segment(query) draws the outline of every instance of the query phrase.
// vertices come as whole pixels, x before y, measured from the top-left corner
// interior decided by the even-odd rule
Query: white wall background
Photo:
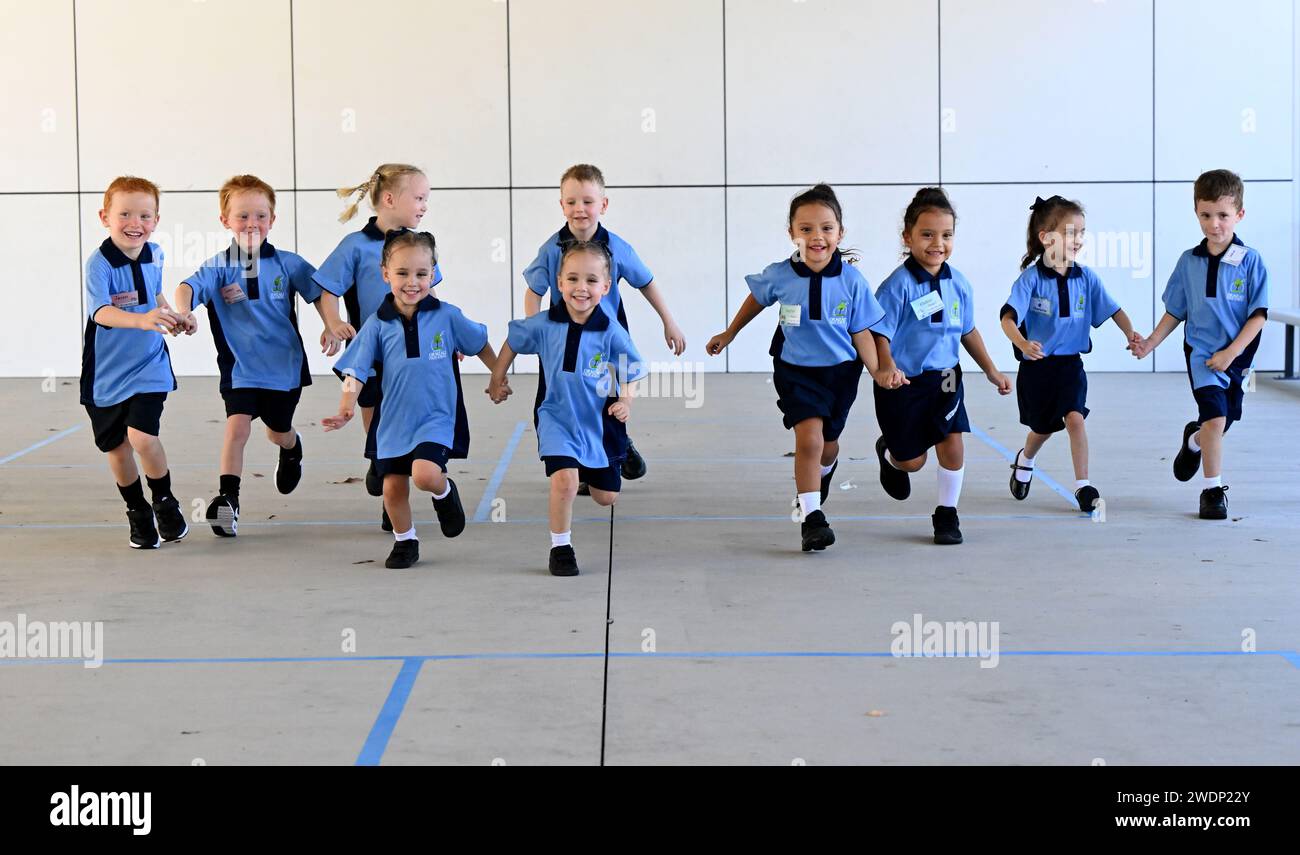
[[[272,241],[317,263],[362,219],[340,226],[334,187],[360,182],[382,160],[422,165],[435,188],[425,225],[438,236],[446,278],[439,294],[489,326],[495,344],[522,309],[522,270],[559,224],[557,177],[572,162],[595,162],[610,181],[607,225],[631,240],[651,266],[690,342],[687,356],[712,370],[765,371],[773,317],[760,317],[720,359],[702,355],[706,338],[722,329],[746,292],[742,277],[789,252],[784,220],[789,197],[818,179],[835,183],[846,209],[847,244],[863,251],[863,270],[875,284],[898,263],[901,212],[918,185],[942,182],[960,214],[954,260],[976,286],[978,322],[1001,365],[1013,366],[995,316],[1016,274],[1030,201],[1059,192],[1086,204],[1089,233],[1126,252],[1095,266],[1140,329],[1147,332],[1160,311],[1159,295],[1178,255],[1201,238],[1192,212],[1191,181],[1205,168],[1232,167],[1248,181],[1242,239],[1261,250],[1272,274],[1274,306],[1297,304],[1296,14],[1290,0],[1238,0],[1230,10],[1207,0],[728,0],[177,0],[0,0],[0,248],[8,332],[0,338],[0,376],[75,375],[79,372],[83,259],[106,236],[96,217],[104,187],[117,174],[140,174],[164,189],[157,240],[168,251],[167,292],[228,239],[217,220],[217,188],[231,173],[255,172],[281,194]],[[1180,349],[1166,346],[1151,362],[1134,364],[1113,327],[1101,329],[1089,370],[1183,370]],[[207,324],[198,336],[171,345],[178,375],[216,373]],[[632,295],[630,321],[646,359],[669,359],[650,306]],[[1268,325],[1258,365],[1281,367],[1281,328]],[[309,308],[301,323],[310,351],[320,323]]]

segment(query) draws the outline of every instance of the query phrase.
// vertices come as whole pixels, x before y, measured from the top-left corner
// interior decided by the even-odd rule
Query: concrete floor
[[[424,561],[409,571],[385,571],[391,541],[377,526],[378,501],[364,494],[360,428],[324,435],[317,422],[336,408],[337,383],[318,377],[303,397],[300,413],[307,471],[290,497],[275,493],[270,445],[250,443],[237,541],[215,539],[205,524],[154,553],[128,550],[124,510],[95,448],[74,381],[0,380],[0,621],[103,621],[106,664],[0,659],[0,764],[1300,764],[1299,386],[1262,379],[1228,441],[1229,522],[1196,520],[1197,483],[1178,484],[1168,469],[1183,424],[1194,412],[1184,376],[1095,374],[1090,379],[1092,479],[1107,500],[1104,522],[1082,515],[1044,479],[1018,504],[1008,495],[1005,453],[1022,445],[1014,398],[1002,399],[978,377],[969,382],[966,476],[959,548],[931,545],[929,515],[935,503],[933,464],[914,477],[913,497],[895,503],[878,487],[871,394],[864,382],[827,510],[840,540],[827,553],[802,555],[790,520],[792,435],[782,429],[769,378],[763,375],[707,376],[702,406],[649,398],[636,404],[631,430],[650,467],[645,479],[627,484],[614,523],[613,572],[609,571],[609,513],[582,500],[573,534],[583,574],[571,580],[547,575],[546,483],[538,461],[530,414],[533,379],[519,376],[514,399],[494,408],[467,376],[473,459],[452,465],[469,515],[487,495],[504,501],[505,521],[490,522],[491,502],[458,540],[442,539],[425,498],[417,505]],[[162,421],[176,493],[183,503],[203,503],[215,492],[222,412],[214,378],[184,378]],[[994,669],[973,658],[892,658],[891,626],[916,614],[926,621],[997,621],[1001,659]],[[1040,456],[1040,473],[1072,489],[1067,441],[1055,437]],[[1242,631],[1253,630],[1258,652],[1242,654]],[[356,652],[344,652],[341,637],[351,629]]]

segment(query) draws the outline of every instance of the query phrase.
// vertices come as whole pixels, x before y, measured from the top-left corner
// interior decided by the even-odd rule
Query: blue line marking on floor
[[[526,422],[518,422],[486,487],[473,519],[477,523],[487,522],[492,508],[492,503],[509,467],[512,457],[526,428]]]
[[[29,453],[59,440],[67,436],[80,430],[83,427],[80,424],[59,432],[26,448],[2,458],[0,458],[0,465],[6,464]]]
[[[1077,510],[1078,504],[1072,493],[1045,473],[1041,466],[1035,466],[1033,477],[1037,478],[1060,495],[1073,507]],[[1016,452],[1011,451],[999,443],[977,426],[971,425],[971,433],[997,451],[1010,463],[1015,463]]]
[[[376,719],[355,762],[356,766],[376,766],[380,763],[396,724],[401,715],[424,660],[419,658],[407,658],[404,662]]]

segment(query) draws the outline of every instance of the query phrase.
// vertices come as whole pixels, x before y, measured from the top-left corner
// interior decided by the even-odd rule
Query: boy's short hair
[[[1219,199],[1225,197],[1232,197],[1239,212],[1244,206],[1244,185],[1240,177],[1234,172],[1224,169],[1216,169],[1201,174],[1196,180],[1194,187],[1194,202],[1205,201],[1215,202]]]
[[[248,191],[259,191],[265,194],[268,198],[272,214],[274,214],[276,201],[275,192],[269,184],[255,176],[246,174],[233,176],[224,183],[220,189],[219,198],[220,212],[224,215],[227,210],[230,197],[236,193]]]
[[[128,193],[133,192],[151,193],[154,197],[156,209],[160,203],[160,190],[153,182],[140,177],[127,175],[118,177],[113,180],[105,191],[103,208],[106,212],[111,209],[113,195],[118,192]]]
[[[561,177],[561,186],[570,179],[585,183],[590,182],[597,184],[603,192],[605,188],[605,181],[599,168],[590,164],[577,164],[568,168]]]

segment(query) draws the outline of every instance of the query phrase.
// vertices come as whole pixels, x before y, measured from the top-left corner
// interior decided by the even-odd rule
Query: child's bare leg
[[[964,445],[963,434],[959,432],[947,434],[947,437],[935,446],[936,457],[941,468],[953,471],[962,469],[964,465]]]
[[[292,450],[297,445],[297,433],[292,429],[286,432],[278,432],[266,427],[266,435],[271,442],[283,449]]]
[[[220,461],[220,474],[238,476],[242,474],[244,458],[244,449],[251,431],[251,416],[244,414],[234,414],[229,416],[227,420]]]
[[[819,418],[810,418],[797,423],[794,428],[796,440],[795,459],[795,477],[798,493],[820,492],[820,473],[825,445],[823,437],[823,420]]]
[[[437,495],[441,495],[447,490],[448,486],[446,475],[437,464],[427,460],[420,459],[413,462],[411,479],[417,489]]]
[[[1076,411],[1071,411],[1066,415],[1065,424],[1069,436],[1072,461],[1076,480],[1088,480],[1089,450],[1084,418],[1082,414]]]
[[[925,464],[927,460],[928,452],[924,452],[917,457],[904,461],[899,461],[893,458],[892,453],[886,452],[887,458],[895,468],[905,472],[914,472],[920,470]]]
[[[594,487],[589,487],[591,498],[600,506],[607,507],[615,504],[620,493],[598,489]]]
[[[139,456],[142,469],[147,477],[157,479],[167,474],[168,470],[166,455],[159,437],[147,434],[132,428],[128,428],[127,435],[129,444]]]
[[[124,440],[120,445],[107,453],[110,469],[118,486],[127,487],[139,480],[139,475],[133,453],[132,446],[128,440]]]
[[[1034,459],[1041,450],[1051,435],[1037,433],[1031,430],[1027,435],[1024,447],[1024,451],[1023,458]]]
[[[409,500],[409,481],[408,476],[399,474],[389,474],[384,477],[383,490],[383,501],[395,534],[405,533],[412,528],[412,515]]]
[[[557,470],[550,478],[549,515],[550,529],[553,534],[563,534],[571,531],[573,502],[576,497],[578,484],[578,470],[572,468]]]
[[[1207,478],[1213,478],[1221,476],[1222,450],[1223,437],[1226,423],[1225,417],[1216,417],[1202,423],[1196,438],[1202,450],[1202,473]]]
[[[374,407],[363,407],[365,406],[359,408],[361,413],[363,427],[368,435],[374,412]]]
[[[837,460],[839,453],[839,440],[824,440],[822,451],[820,458],[820,463],[822,467],[829,466]]]

